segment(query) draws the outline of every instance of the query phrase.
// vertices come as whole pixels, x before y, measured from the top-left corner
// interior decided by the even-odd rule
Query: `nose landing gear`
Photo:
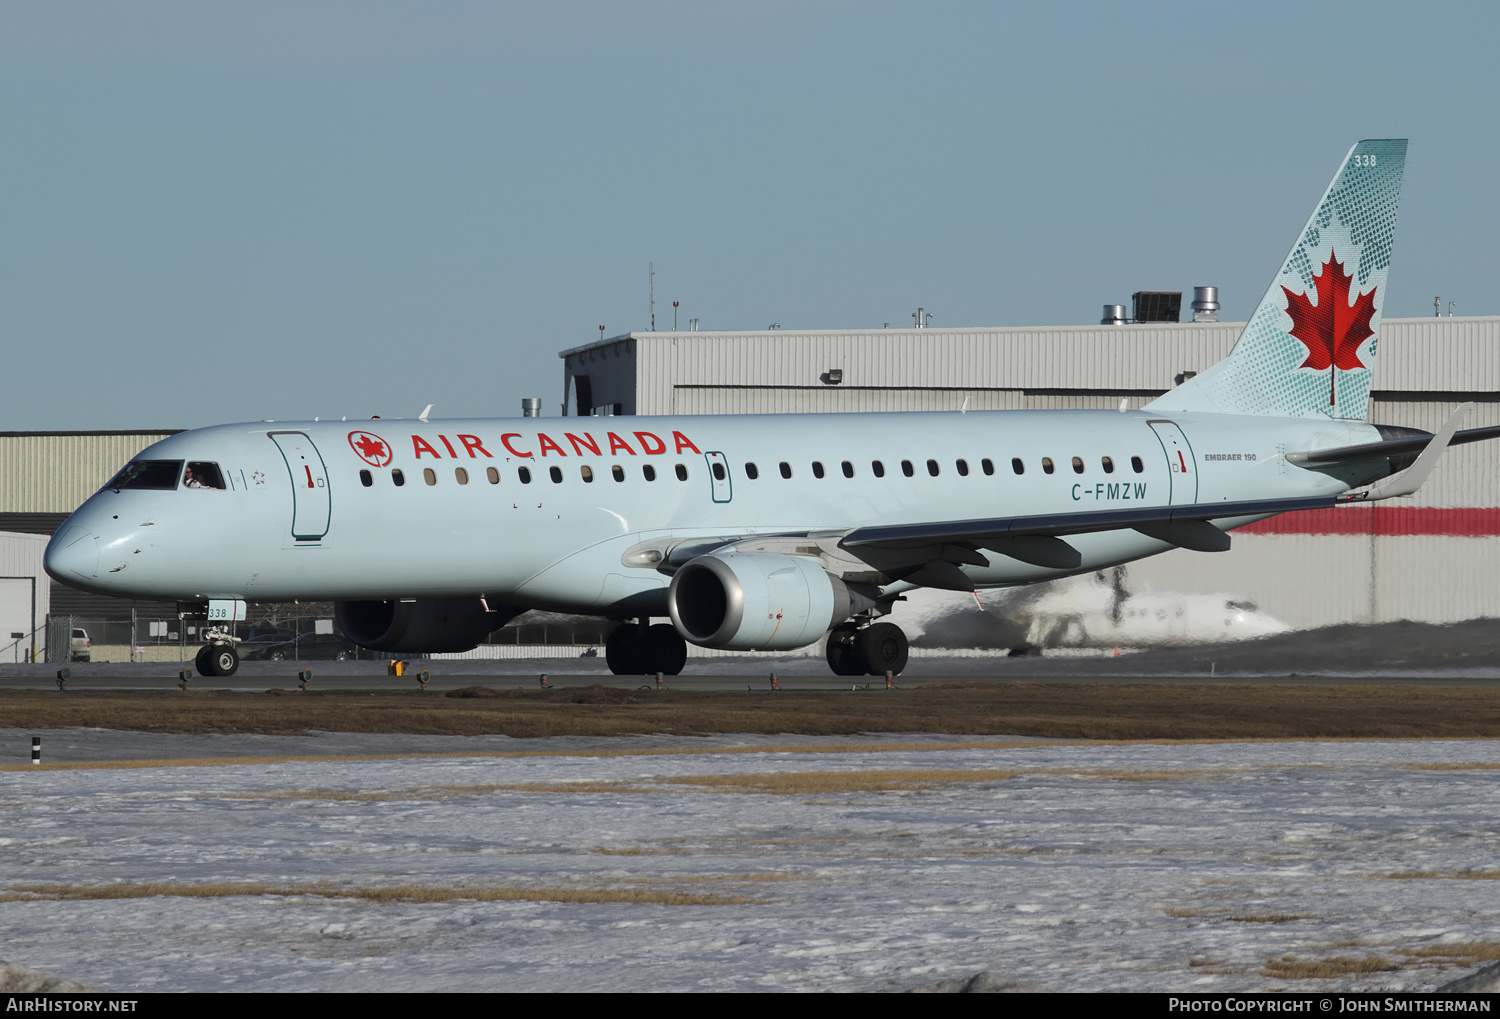
[[[238,668],[240,660],[237,652],[227,635],[220,632],[208,631],[206,635],[210,642],[201,649],[195,657],[195,664],[199,675],[206,677],[218,676],[227,677],[234,675]]]

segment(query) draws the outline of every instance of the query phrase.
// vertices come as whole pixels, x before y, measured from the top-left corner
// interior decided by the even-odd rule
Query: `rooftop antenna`
[[[602,342],[604,338],[605,326],[601,324],[598,328],[599,328],[601,341]]]
[[[656,331],[655,327],[654,306],[654,263],[648,263],[649,271],[650,320],[650,328],[652,332]]]

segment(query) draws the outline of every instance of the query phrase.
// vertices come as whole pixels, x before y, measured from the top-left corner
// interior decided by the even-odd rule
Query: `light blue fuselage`
[[[605,615],[664,614],[669,576],[651,566],[623,564],[624,551],[644,540],[838,531],[864,526],[1143,506],[1337,494],[1351,487],[1346,480],[1288,464],[1285,451],[1379,441],[1377,430],[1361,422],[1210,414],[1085,411],[1010,411],[955,413],[262,423],[226,425],[184,432],[144,449],[135,460],[217,464],[224,488],[101,489],[70,517],[47,550],[47,569],[64,583],[103,593],[133,597],[344,600],[478,596],[513,606]],[[1129,561],[1173,547],[1130,529],[1073,536],[1083,561],[1077,570],[1057,571],[986,551],[987,566],[963,567],[976,587],[1025,584]]]

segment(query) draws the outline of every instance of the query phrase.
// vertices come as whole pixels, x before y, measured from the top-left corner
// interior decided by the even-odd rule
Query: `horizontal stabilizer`
[[[1367,444],[1312,451],[1300,451],[1286,454],[1286,461],[1296,464],[1331,464],[1404,455],[1418,452],[1427,448],[1433,439],[1431,433],[1413,437],[1396,439]],[[1450,447],[1500,437],[1500,425],[1456,431],[1448,443]]]
[[[1411,467],[1399,474],[1380,482],[1367,491],[1348,498],[1369,501],[1374,501],[1413,494],[1424,482],[1451,441],[1460,423],[1472,406],[1471,402],[1458,407],[1445,424],[1426,446]]]

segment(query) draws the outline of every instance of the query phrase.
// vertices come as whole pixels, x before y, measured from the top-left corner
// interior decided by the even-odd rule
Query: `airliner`
[[[1250,640],[1290,631],[1291,627],[1261,610],[1253,601],[1227,593],[1193,593],[1149,589],[1133,591],[1126,586],[1123,566],[1082,577],[1024,587],[964,593],[921,588],[908,593],[906,602],[896,605],[890,620],[901,625],[914,647],[983,650],[1020,656],[1054,649],[1097,650],[1104,653]]]
[[[885,618],[905,592],[924,587],[960,591],[1025,585],[1100,570],[1177,548],[1214,552],[1229,548],[1232,529],[1277,514],[1411,494],[1449,444],[1500,436],[1500,427],[1458,432],[1463,407],[1435,434],[1365,422],[1407,141],[1366,140],[1352,147],[1227,358],[1138,410],[802,415],[513,419],[256,422],[189,430],[149,446],[67,519],[48,545],[44,567],[60,583],[109,595],[177,599],[208,615],[208,639],[196,661],[204,675],[232,675],[239,662],[230,631],[247,601],[332,600],[339,626],[350,641],[395,655],[468,650],[527,608],[593,615],[619,620],[605,647],[616,674],[679,674],[691,644],[743,651],[783,651],[827,640],[827,664],[838,675],[900,673],[907,660],[908,636]]]

